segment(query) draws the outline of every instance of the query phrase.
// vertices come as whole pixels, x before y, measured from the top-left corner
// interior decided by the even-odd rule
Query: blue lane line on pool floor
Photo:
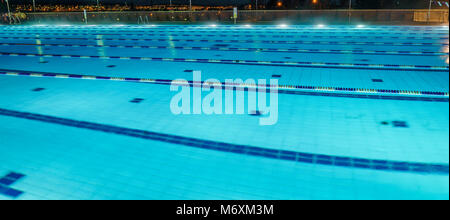
[[[397,172],[425,174],[445,175],[449,175],[449,164],[421,163],[398,161],[380,160],[350,157],[345,157],[320,154],[307,153],[285,150],[280,150],[244,145],[233,144],[180,136],[129,128],[115,126],[69,119],[25,112],[10,110],[0,108],[0,115],[37,121],[67,126],[126,136],[181,145],[209,150],[212,150],[237,154],[289,161],[301,163],[352,168]]]
[[[279,85],[276,93],[295,95],[321,96],[328,97],[353,98],[388,100],[418,101],[437,102],[449,102],[448,92],[416,91],[395,90],[379,89],[361,89],[351,88],[335,87],[299,86],[287,86]],[[171,85],[173,81],[168,79],[158,79],[128,78],[89,75],[71,74],[54,73],[8,70],[0,69],[0,75],[15,76],[43,77],[69,79],[102,80],[139,83],[147,83],[165,85]],[[223,86],[222,89],[227,90],[243,89],[248,92],[248,88],[244,83],[243,85]],[[261,86],[265,88],[267,93],[273,92],[270,85],[258,85],[258,89]],[[192,81],[187,81],[190,87],[199,86],[205,82],[195,83]],[[180,86],[184,86],[181,83]]]
[[[0,194],[8,197],[15,198],[16,198],[23,194],[23,192],[22,191],[11,188],[12,183],[13,184],[24,177],[26,175],[15,172],[11,172],[9,173],[3,177],[0,178]]]

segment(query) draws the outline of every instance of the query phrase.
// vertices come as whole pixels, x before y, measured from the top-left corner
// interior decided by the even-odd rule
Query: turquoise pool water
[[[293,26],[208,25],[196,26],[157,25],[135,26],[122,25],[108,26],[37,25],[33,26],[0,26],[0,152],[0,199],[449,199],[449,31],[448,26]],[[247,109],[245,114],[202,114],[174,115],[169,105],[176,92],[170,91],[170,80],[186,79],[194,89],[193,71],[201,71],[202,80],[213,78],[223,83],[226,79],[278,79],[278,120],[274,125],[260,126],[258,122],[263,115],[252,113],[255,109]]]

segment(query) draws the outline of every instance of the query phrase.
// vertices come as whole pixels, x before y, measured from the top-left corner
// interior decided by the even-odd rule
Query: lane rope
[[[193,50],[206,50],[229,51],[238,51],[261,52],[276,52],[299,53],[321,53],[344,54],[356,54],[379,55],[413,55],[436,56],[442,56],[449,55],[449,53],[437,52],[404,51],[381,51],[359,50],[332,50],[310,49],[295,49],[287,48],[283,49],[271,48],[244,48],[222,47],[195,47],[173,46],[159,46],[137,45],[100,45],[78,44],[36,44],[14,43],[0,43],[0,46],[44,46],[48,47],[52,46],[57,47],[86,47],[90,48],[94,47],[107,48],[122,48],[145,49],[170,49]]]
[[[304,62],[282,61],[268,61],[246,60],[236,60],[214,59],[177,58],[169,58],[147,57],[137,57],[115,56],[100,56],[78,55],[52,54],[17,53],[4,52],[0,52],[0,56],[23,57],[45,57],[68,58],[93,59],[109,59],[132,60],[150,61],[169,62],[203,63],[224,64],[258,65],[293,67],[305,67],[324,68],[357,69],[401,70],[412,71],[421,71],[444,72],[449,72],[449,66],[440,66],[418,65],[408,65],[386,64],[364,64],[360,63],[356,64],[350,63],[340,63],[318,62]]]
[[[413,42],[402,42],[398,43],[390,42],[369,42],[347,41],[288,41],[291,42],[295,42],[298,44],[327,44],[336,45],[334,44],[351,45],[355,44],[358,45],[380,45],[403,46],[421,46],[438,45],[443,46],[450,45],[447,43],[435,43]],[[216,35],[193,35],[187,34],[183,35],[175,34],[171,35],[163,34],[134,34],[130,35],[124,34],[118,34],[117,36],[138,37],[147,37],[151,36],[158,37],[199,37],[203,38],[208,37],[219,37]],[[48,34],[36,33],[31,34],[34,35],[49,35],[54,36],[52,35],[61,36],[95,36],[99,35],[106,36],[115,36],[110,34],[93,34],[95,33],[87,34],[83,34],[61,33]],[[242,35],[236,35],[234,36],[220,36],[223,37],[237,37],[235,38],[242,37],[252,37],[254,36]],[[291,37],[283,35],[284,36],[272,36],[275,38],[286,38],[291,39],[296,37]],[[266,36],[256,36],[263,38],[269,38]],[[8,34],[9,37],[12,34]],[[346,37],[341,39],[347,39]]]
[[[428,99],[429,101],[441,101],[448,102],[449,92],[427,91],[414,91],[390,89],[375,89],[355,88],[333,87],[320,86],[300,85],[277,85],[277,89],[279,93],[288,94],[308,94],[306,93],[289,93],[289,90],[294,91],[293,90],[322,93],[327,93],[327,96],[333,96],[332,93],[341,93],[362,94],[374,96],[375,95],[397,95],[388,97],[388,99],[392,99],[409,100],[404,98],[407,96],[417,97],[415,100],[426,101],[428,100],[426,99],[420,99],[427,97],[436,99]],[[48,73],[17,71],[4,71],[0,70],[0,75],[13,76],[43,77],[68,79],[69,78],[75,79],[96,80],[131,82],[158,84],[170,85],[173,83],[182,86],[183,84],[175,80],[163,79],[138,78],[126,77],[116,77],[92,75],[71,74],[55,73]],[[212,86],[221,86],[225,89],[235,89],[233,88],[241,89],[245,88],[262,89],[270,90],[276,88],[272,85],[268,84],[247,84],[243,83],[237,84],[233,84],[226,88],[225,83],[222,82],[218,84],[210,83],[208,84]],[[204,81],[200,82],[188,81],[190,86],[200,86],[204,84]],[[343,97],[338,94],[336,95],[339,97]]]
[[[401,43],[379,42],[343,42],[335,41],[331,42],[325,41],[290,41],[268,40],[219,40],[197,39],[165,39],[143,38],[113,38],[109,37],[101,38],[90,38],[80,34],[81,38],[69,38],[47,37],[5,37],[0,36],[0,39],[21,39],[25,40],[30,39],[53,40],[97,40],[101,39],[105,40],[122,41],[136,41],[159,42],[189,42],[212,43],[251,43],[274,44],[295,44],[318,45],[357,45],[380,46],[448,46],[448,44],[436,43]],[[65,36],[73,36],[75,35],[59,34]]]
[[[259,36],[275,36],[273,35],[260,35],[269,33],[266,31],[260,31],[238,30],[234,31],[226,30],[214,30],[214,28],[205,29],[183,30],[169,30],[147,29],[144,31],[138,30],[134,30],[129,28],[127,29],[118,30],[116,29],[112,29],[104,30],[108,33],[118,33],[129,32],[146,33],[144,34],[153,33],[190,33],[194,31],[198,33],[229,33],[236,34],[234,33],[245,34],[259,34]],[[299,35],[297,34],[308,34],[302,36],[310,36],[313,34],[317,34],[321,35],[326,34],[332,34],[334,37],[338,34],[350,34],[354,37],[359,37],[353,35],[355,34],[368,33],[365,31],[352,31],[348,32],[326,31],[311,31],[289,32],[283,31],[283,29],[279,29],[272,33],[290,34],[296,34],[287,36],[294,37]],[[103,30],[89,29],[78,29],[57,28],[53,29],[39,29],[35,30],[25,29],[10,29],[6,31],[17,32],[35,33],[36,31],[45,32],[50,32],[48,33],[63,31],[69,32],[88,33],[102,33]],[[381,32],[377,31],[374,33],[369,31],[369,34],[374,35],[374,34],[381,35],[449,35],[445,32],[434,33],[430,33],[413,31],[409,32],[408,31],[388,32]],[[369,37],[367,36],[361,36],[364,37]],[[385,36],[379,36],[382,37],[387,37]]]

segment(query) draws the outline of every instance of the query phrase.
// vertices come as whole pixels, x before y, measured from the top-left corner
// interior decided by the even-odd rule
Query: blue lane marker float
[[[431,56],[438,56],[449,55],[449,53],[439,52],[428,52],[406,51],[381,51],[359,50],[340,50],[304,49],[296,49],[286,48],[282,49],[274,48],[242,48],[220,47],[199,47],[169,46],[157,46],[135,45],[107,45],[73,44],[37,44],[15,43],[0,43],[0,46],[32,46],[55,47],[86,47],[90,48],[94,47],[99,48],[121,48],[144,49],[168,49],[191,50],[199,50],[228,51],[251,52],[272,52],[295,53],[320,53],[343,54],[354,54],[377,55],[408,55]],[[291,57],[285,57],[285,59],[291,59]]]
[[[31,113],[4,109],[0,108],[0,115],[30,120],[43,122],[96,131],[162,142],[209,150],[259,157],[309,164],[363,169],[394,172],[415,173],[420,174],[449,175],[449,164],[409,162],[401,161],[379,160],[360,158],[318,154],[266,148],[247,145],[242,145],[199,139],[135,129],[82,121]]]
[[[380,42],[345,42],[335,41],[331,42],[327,41],[290,41],[268,40],[220,40],[198,39],[165,39],[143,38],[113,38],[109,37],[101,38],[90,38],[85,35],[81,34],[77,35],[63,34],[58,34],[64,36],[80,36],[80,38],[69,38],[47,37],[0,37],[0,39],[29,40],[27,39],[56,40],[100,40],[123,41],[130,41],[153,42],[187,42],[210,43],[251,43],[274,44],[294,44],[317,45],[358,45],[381,46],[443,46],[448,46],[448,43],[402,43]]]
[[[146,57],[136,57],[114,56],[98,56],[76,55],[52,54],[15,53],[0,52],[0,56],[9,56],[16,57],[20,56],[29,57],[57,57],[62,58],[103,59],[139,60],[144,61],[174,62],[201,63],[229,64],[252,65],[278,66],[289,67],[304,67],[321,68],[344,69],[361,69],[376,70],[374,69],[383,70],[421,71],[442,72],[449,72],[449,66],[440,66],[418,65],[406,65],[384,64],[341,63],[315,62],[303,62],[281,61],[266,61],[244,60],[234,60],[212,59],[201,59],[179,58],[168,58]]]
[[[26,175],[15,172],[11,172],[9,173],[3,177],[0,178],[0,194],[8,197],[15,198],[16,198],[23,194],[23,192],[12,188],[11,185],[23,178]]]
[[[278,85],[277,92],[281,94],[299,95],[322,96],[330,97],[353,98],[376,99],[385,100],[423,101],[434,102],[449,102],[449,92],[418,91],[397,90],[379,89],[348,88],[338,87],[325,87],[317,86],[295,85]],[[156,79],[134,78],[109,77],[103,76],[71,74],[51,73],[22,72],[12,71],[0,71],[0,75],[17,76],[42,77],[69,79],[102,80],[128,82],[149,83],[153,84],[170,85],[177,82],[167,79]],[[230,86],[223,86],[222,89],[228,90],[241,89],[248,90],[248,88],[264,88],[268,93],[273,91],[274,86],[268,85],[235,84]],[[188,81],[190,87],[202,85],[205,82],[198,82]],[[182,83],[180,86],[184,86]]]

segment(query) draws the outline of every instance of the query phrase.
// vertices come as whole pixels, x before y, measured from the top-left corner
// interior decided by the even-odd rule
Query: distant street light
[[[349,7],[348,11],[349,23],[351,23],[351,14],[352,4],[352,0],[349,0]]]
[[[9,22],[10,25],[12,22],[11,17],[11,13],[10,9],[9,2],[10,1],[6,0],[8,12]]]
[[[33,0],[33,12],[35,12],[36,5],[35,4],[35,0]]]
[[[192,19],[192,0],[190,0],[189,3],[189,20],[191,23]]]
[[[427,21],[430,22],[431,16],[431,10],[432,4],[432,0],[430,0],[429,4],[429,8],[428,12]]]

